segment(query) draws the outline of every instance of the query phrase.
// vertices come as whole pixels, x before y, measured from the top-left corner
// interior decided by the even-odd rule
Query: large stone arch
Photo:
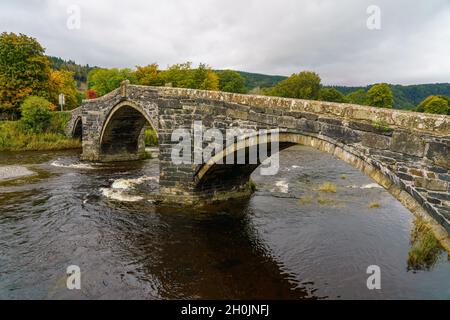
[[[106,116],[101,129],[99,138],[100,160],[105,161],[121,161],[136,160],[144,157],[145,148],[144,137],[144,129],[148,126],[157,131],[157,126],[154,121],[144,108],[138,104],[131,101],[122,101],[113,107]]]
[[[440,222],[440,216],[431,214],[434,219],[430,219],[429,213],[412,193],[410,188],[405,188],[400,179],[395,173],[384,167],[381,167],[363,155],[356,153],[340,143],[326,137],[321,137],[313,136],[303,132],[279,132],[276,136],[276,140],[270,138],[262,139],[249,139],[250,137],[245,137],[239,141],[227,146],[219,153],[214,156],[204,164],[198,167],[194,178],[196,189],[203,194],[210,194],[208,195],[220,194],[219,198],[222,200],[226,196],[226,192],[230,192],[230,196],[234,196],[238,192],[245,196],[245,191],[251,175],[261,164],[259,160],[257,164],[246,164],[242,165],[234,164],[230,165],[224,164],[225,157],[231,153],[236,153],[243,149],[247,150],[254,145],[255,140],[258,147],[261,143],[269,144],[275,141],[279,143],[279,152],[295,145],[300,145],[307,146],[332,155],[338,159],[343,161],[357,169],[380,185],[415,215],[419,215],[433,225],[437,225],[436,221]]]

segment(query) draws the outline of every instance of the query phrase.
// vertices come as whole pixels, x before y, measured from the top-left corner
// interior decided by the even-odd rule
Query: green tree
[[[45,128],[49,126],[51,118],[51,103],[44,98],[35,96],[28,96],[24,101],[20,109],[22,117],[21,117],[20,121],[24,129],[31,132],[35,133],[39,133],[43,132]]]
[[[161,76],[165,83],[165,85],[170,85],[174,87],[185,88],[194,88],[194,81],[191,66],[191,62],[187,62],[180,64],[175,64],[171,66],[166,70],[161,72]]]
[[[193,69],[191,62],[187,62],[180,64],[175,64],[171,66],[166,70],[161,72],[161,77],[164,81],[165,85],[170,85],[174,87],[183,88],[199,89],[208,90],[219,90],[219,80],[217,75],[211,68],[204,64],[200,64],[197,68]]]
[[[50,76],[50,62],[44,54],[45,50],[35,39],[22,34],[17,35],[13,33],[9,33],[3,32],[0,36],[0,103],[7,112],[18,114],[19,110],[21,104],[28,95],[48,96],[48,83]]]
[[[120,87],[121,83],[125,80],[129,80],[133,84],[137,83],[136,75],[132,70],[128,69],[120,69],[114,68],[112,69],[95,69],[90,72],[88,76],[88,89],[92,89],[97,92],[98,96],[102,96]]]
[[[156,63],[150,65],[142,67],[140,66],[136,66],[137,70],[135,72],[135,76],[138,82],[138,84],[142,85],[151,86],[163,86],[164,84],[164,80],[161,76],[161,72],[159,71],[158,66]]]
[[[442,112],[445,112],[443,105],[445,105],[441,102],[437,102],[437,99],[446,101],[448,106],[450,107],[450,97],[449,97],[442,95],[433,95],[429,96],[425,99],[417,106],[416,111],[419,112],[426,112],[426,108],[430,111],[427,113],[433,113],[446,114]],[[439,110],[438,105],[441,105],[441,110]],[[430,112],[432,110],[437,111],[441,111],[439,112]],[[431,102],[433,102],[433,106],[430,106]],[[449,114],[450,110],[447,110],[447,114]]]
[[[439,95],[441,96],[430,96],[425,99],[422,103],[421,102],[415,111],[422,112],[436,114],[450,114],[450,98],[445,96]]]
[[[272,95],[290,98],[294,98],[316,100],[318,99],[321,86],[321,80],[318,74],[308,71],[304,71],[293,75],[287,79],[282,81],[275,86],[271,91]]]
[[[238,72],[231,70],[226,70],[218,72],[219,80],[219,87],[220,91],[226,92],[239,93],[243,93],[247,92],[247,90],[245,86],[245,79]]]
[[[320,91],[319,96],[319,100],[323,101],[334,102],[342,103],[346,102],[345,96],[340,92],[334,88],[322,88]]]
[[[349,103],[361,105],[366,105],[367,103],[367,93],[364,89],[360,89],[346,95],[346,99]]]
[[[385,83],[380,83],[382,84],[377,84],[373,86],[368,90],[367,97],[367,101],[368,105],[376,107],[385,108],[393,108],[393,94],[391,89],[389,85]]]

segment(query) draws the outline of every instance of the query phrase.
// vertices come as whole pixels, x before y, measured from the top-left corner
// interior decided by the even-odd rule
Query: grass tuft
[[[336,185],[330,182],[326,182],[320,186],[318,190],[322,192],[331,193],[335,193],[337,192],[337,188]]]
[[[369,202],[368,208],[371,209],[377,209],[381,207],[381,205],[377,202],[371,202],[370,204]]]
[[[413,270],[422,270],[431,268],[437,261],[440,255],[442,249],[441,248],[438,241],[433,234],[430,228],[425,221],[421,218],[417,218],[414,222],[414,227],[411,234],[412,247],[411,248],[408,255],[408,269]]]

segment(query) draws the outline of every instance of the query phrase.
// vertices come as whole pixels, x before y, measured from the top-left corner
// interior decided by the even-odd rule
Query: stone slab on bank
[[[0,181],[3,181],[16,179],[29,176],[35,175],[36,173],[22,166],[0,166]]]

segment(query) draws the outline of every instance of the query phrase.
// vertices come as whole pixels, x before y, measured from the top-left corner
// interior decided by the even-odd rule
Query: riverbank
[[[28,132],[21,129],[18,121],[6,121],[4,122],[0,122],[0,151],[49,151],[81,148],[81,142],[77,139],[69,138],[56,130],[49,130],[49,132],[37,133]]]

